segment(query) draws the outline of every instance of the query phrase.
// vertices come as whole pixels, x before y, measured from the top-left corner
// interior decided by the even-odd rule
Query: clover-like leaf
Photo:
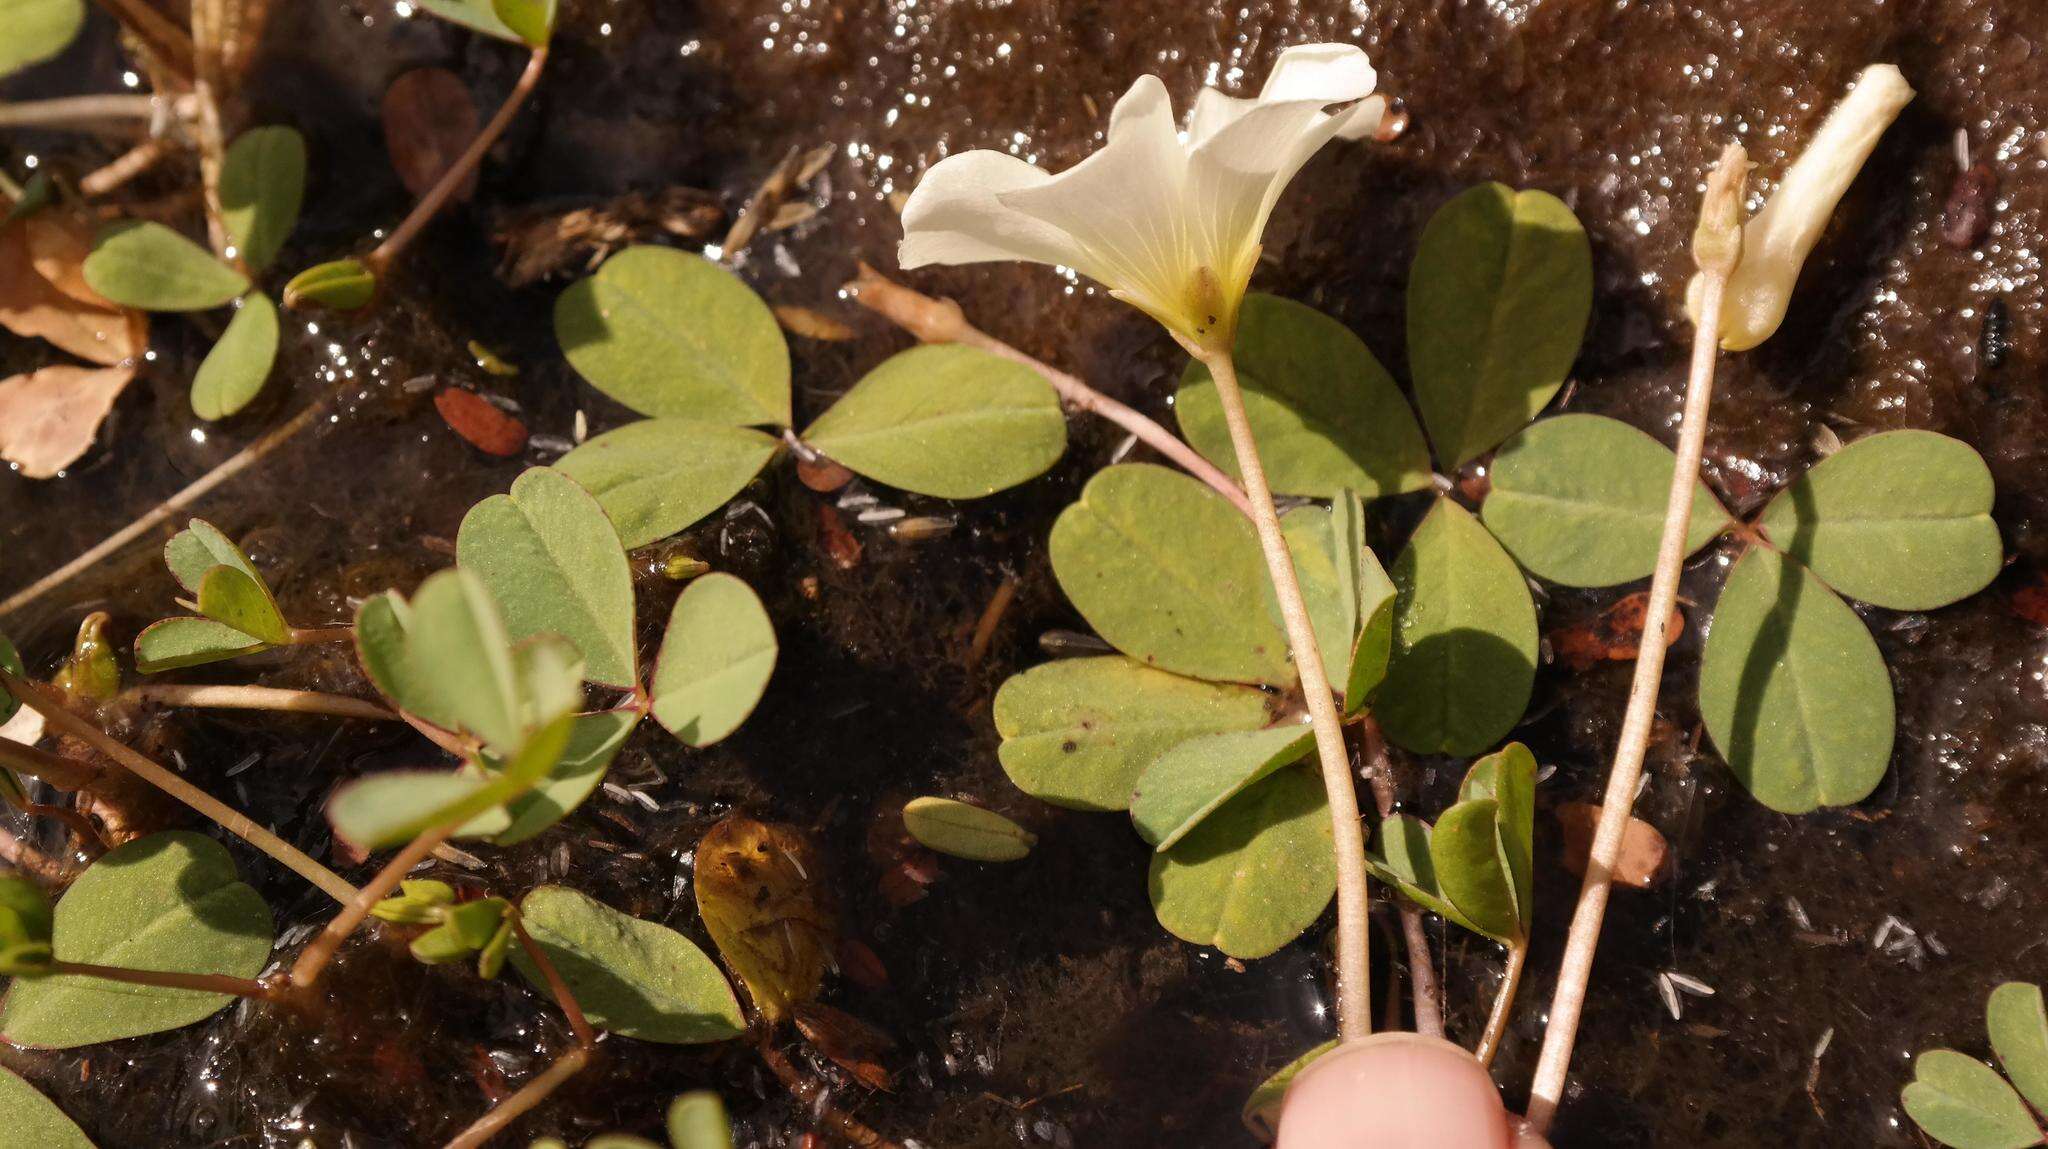
[[[1987,586],[2001,568],[2003,555],[1999,532],[1990,515],[1994,497],[1992,475],[1981,457],[1964,442],[1928,431],[1907,430],[1881,433],[1856,441],[1817,464],[1772,500],[1758,523],[1767,537],[1845,596],[1894,610],[1928,610],[1963,599]]]
[[[1429,450],[1408,403],[1391,376],[1360,339],[1338,321],[1302,304],[1262,293],[1245,298],[1234,352],[1247,413],[1272,489],[1279,494],[1331,498],[1347,488],[1371,498],[1424,488],[1430,477]],[[1175,399],[1175,415],[1190,444],[1233,477],[1239,477],[1236,457],[1211,375],[1200,361],[1190,361]]]
[[[1866,798],[1883,777],[1892,750],[1895,711],[1890,677],[1874,640],[1854,611],[1804,567],[1760,546],[1742,555],[1724,584],[1700,666],[1699,704],[1706,729],[1739,781],[1763,804],[1784,813],[1803,813],[1821,806],[1847,805]]]
[[[375,298],[378,286],[376,275],[361,260],[343,259],[315,265],[299,272],[288,281],[282,292],[283,304],[287,309],[322,308],[343,311],[353,311],[368,306]]]
[[[240,133],[226,150],[219,179],[222,221],[238,246],[240,260],[253,271],[261,272],[273,261],[297,222],[302,203],[306,173],[306,149],[302,135],[288,126],[266,126]]]
[[[400,893],[380,900],[371,907],[370,913],[380,920],[403,924],[425,924],[439,921],[447,908],[456,904],[456,891],[448,883],[430,879],[401,879]]]
[[[1139,777],[1164,750],[1196,736],[1227,731],[1254,731],[1272,719],[1269,696],[1255,688],[1204,682],[1156,670],[1120,655],[1062,660],[1035,667],[1009,678],[996,693],[992,717],[1002,740],[998,756],[1007,775],[1025,794],[1072,809],[1108,811],[1127,809]]]
[[[1650,576],[1662,535],[1666,501],[1676,458],[1672,451],[1649,435],[1619,420],[1582,413],[1542,419],[1504,444],[1491,464],[1491,489],[1480,511],[1486,526],[1526,569],[1549,582],[1578,587],[1612,586]],[[1732,525],[1730,516],[1704,483],[1696,482],[1686,544],[1689,554]]]
[[[221,420],[242,410],[261,392],[271,373],[279,347],[280,325],[276,306],[260,290],[244,296],[222,336],[209,351],[194,378],[189,399],[195,415],[209,421]]]
[[[689,419],[662,418],[639,421],[595,437],[564,456],[555,466],[589,490],[606,510],[628,550],[683,530],[732,498],[752,480],[775,455],[778,441],[758,431]]]
[[[900,489],[950,499],[980,498],[1039,476],[1056,462],[1066,446],[1066,420],[1055,391],[1035,370],[983,350],[957,345],[924,345],[894,355],[863,377],[803,432],[805,442],[856,473]]]
[[[250,560],[236,544],[217,528],[204,520],[191,519],[186,528],[173,536],[165,545],[164,557],[171,574],[188,593],[197,596],[201,591],[204,578],[215,567],[225,565],[238,569],[259,583],[265,582]]]
[[[1313,731],[1304,724],[1294,723],[1261,730],[1207,734],[1178,744],[1161,754],[1139,779],[1129,800],[1132,820],[1140,836],[1157,850],[1170,849],[1225,803],[1278,770],[1303,758],[1313,745]]]
[[[0,1067],[0,1126],[25,1149],[94,1149],[93,1144],[80,1127],[59,1108],[18,1075]],[[6,11],[5,0],[0,0],[0,14]]]
[[[175,312],[203,311],[223,306],[247,292],[251,285],[246,276],[219,261],[203,247],[163,224],[150,221],[126,221],[110,225],[101,231],[82,267],[89,287],[115,304],[150,311]]]
[[[1925,1133],[1953,1149],[2021,1149],[2043,1143],[2042,1133],[2018,1095],[1989,1065],[1953,1050],[1937,1049],[1920,1053],[1915,1062],[1915,1079],[1901,1090],[1901,1102],[1907,1113]]]
[[[542,48],[548,44],[554,29],[557,13],[556,0],[492,0],[492,7],[499,21],[529,47]]]
[[[2037,1110],[2048,1109],[2048,1013],[2040,986],[2031,983],[2009,982],[1996,987],[1987,1000],[1987,1027],[1991,1043],[2007,1076],[2022,1095]]]
[[[1505,942],[1526,936],[1526,925],[1518,912],[1514,877],[1508,869],[1498,830],[1499,806],[1492,798],[1462,800],[1439,816],[1431,837],[1431,855],[1436,879],[1444,897],[1483,933]]]
[[[554,766],[533,788],[465,825],[462,836],[485,837],[499,846],[513,845],[532,838],[578,808],[602,783],[610,764],[640,719],[639,713],[628,709],[576,715],[567,746]],[[465,770],[483,770],[473,766]]]
[[[173,617],[151,624],[138,634],[135,645],[136,667],[142,673],[147,674],[230,659],[268,649],[267,644],[235,628],[206,618],[190,617]]]
[[[731,987],[712,959],[688,938],[664,926],[627,916],[577,891],[558,886],[540,886],[521,901],[521,923],[555,967],[593,1024],[626,1037],[668,1044],[695,1044],[728,1040],[744,1031],[745,1021]],[[547,992],[547,979],[519,946],[510,953],[513,966],[536,988]]]
[[[1232,957],[1251,959],[1267,956],[1300,935],[1321,915],[1334,894],[1336,878],[1327,805],[1321,778],[1305,764],[1282,769],[1224,804],[1169,850],[1155,854],[1148,875],[1149,895],[1160,923],[1172,934],[1195,944],[1213,946]]]
[[[662,247],[632,246],[609,258],[595,274],[571,286],[557,301],[554,316],[556,334],[572,366],[593,386],[644,415],[692,418],[737,426],[764,424],[786,426],[790,421],[790,367],[787,345],[769,307],[733,273],[702,257]]]
[[[281,645],[290,641],[290,628],[263,583],[237,567],[225,565],[214,567],[201,581],[197,604],[202,615],[266,644]]]
[[[492,496],[473,506],[462,521],[457,540],[457,560],[491,591],[514,640],[551,632],[569,640],[583,657],[586,680],[626,690],[638,684],[632,577],[617,534],[598,501],[562,471],[541,467],[527,470],[514,481],[509,494]]]
[[[1126,655],[1165,670],[1204,678],[1285,685],[1295,680],[1267,573],[1250,522],[1198,480],[1151,464],[1123,464],[1100,471],[1056,521],[1050,537],[1051,562],[1060,587],[1099,634]]]
[[[85,0],[0,0],[0,25],[8,28],[8,35],[0,43],[0,78],[54,57],[70,45],[83,26],[86,10]]]
[[[705,1090],[696,1090],[680,1095],[672,1101],[666,1113],[665,1126],[672,1149],[732,1149],[732,1129],[726,1110],[718,1094]]]
[[[791,827],[766,823],[736,813],[727,816],[704,835],[696,849],[695,894],[698,910],[721,955],[745,986],[755,1006],[771,1025],[780,1021],[793,1006],[815,999],[838,942],[838,924],[820,889],[823,868],[807,838]]]
[[[55,955],[63,961],[149,970],[254,977],[268,961],[273,940],[271,913],[259,895],[238,878],[233,860],[221,844],[195,833],[173,831],[155,834],[117,847],[90,866],[58,902],[54,915]],[[232,995],[113,982],[86,976],[60,974],[13,983],[0,1010],[0,1035],[16,1045],[69,1048],[179,1028],[204,1019],[234,1001]]]
[[[1268,1077],[1248,1097],[1241,1110],[1241,1119],[1249,1132],[1266,1144],[1277,1139],[1281,1104],[1294,1079],[1313,1062],[1339,1045],[1339,1040],[1334,1038],[1313,1047]]]
[[[1398,592],[1391,659],[1373,708],[1389,737],[1404,748],[1423,753],[1474,754],[1495,743],[1519,721],[1532,691],[1538,639],[1534,606],[1519,568],[1474,518],[1455,503],[1440,499],[1417,529],[1392,568],[1391,579]]]
[[[1433,831],[1429,824],[1411,815],[1396,812],[1382,820],[1378,832],[1379,852],[1366,855],[1366,865],[1373,875],[1393,887],[1411,901],[1461,927],[1475,933],[1486,933],[1452,903],[1438,880],[1433,850]]]
[[[1026,858],[1036,841],[1036,836],[1007,817],[979,806],[953,799],[926,796],[913,799],[902,810],[903,825],[912,838],[928,848],[941,854],[982,862],[1009,862]]]
[[[1513,742],[1501,750],[1474,763],[1460,787],[1460,802],[1488,798],[1496,803],[1496,834],[1501,858],[1511,877],[1516,912],[1525,934],[1533,918],[1533,842],[1537,761],[1526,746]]]
[[[399,770],[370,775],[341,787],[327,805],[327,815],[337,835],[366,852],[403,844],[432,828],[450,825],[460,827],[459,836],[490,836],[502,831],[511,821],[478,818],[538,786],[563,758],[575,726],[575,716],[562,714],[527,734],[518,750],[496,770],[449,772]]]
[[[725,738],[746,720],[765,692],[780,651],[772,623],[758,597],[746,583],[730,574],[714,573],[693,580],[678,598],[669,620],[650,685],[652,715],[686,745],[706,746]]]
[[[1407,294],[1408,349],[1416,399],[1439,461],[1446,468],[1462,467],[1535,418],[1562,385],[1577,355],[1591,309],[1592,269],[1589,239],[1569,208],[1552,195],[1489,183],[1471,189],[1446,203],[1425,226],[1412,267]]]

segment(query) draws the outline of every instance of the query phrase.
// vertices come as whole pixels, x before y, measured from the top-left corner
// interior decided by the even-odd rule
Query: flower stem
[[[1251,517],[1264,554],[1315,733],[1332,822],[1337,878],[1336,990],[1339,1033],[1348,1042],[1371,1033],[1367,891],[1362,824],[1339,713],[1247,417],[1231,351],[1226,348],[1203,347],[1195,350],[1214,378],[1251,508]]]
[[[399,715],[381,705],[351,697],[326,693],[247,685],[194,685],[153,683],[132,688],[121,695],[127,700],[171,707],[259,710],[314,714],[379,721],[399,721]]]
[[[51,972],[140,985],[226,994],[259,1000],[272,1000],[276,995],[270,987],[256,980],[215,973],[196,973],[135,969],[56,960],[51,963]]]
[[[358,893],[351,883],[238,811],[219,801],[173,772],[122,743],[70,711],[40,687],[0,669],[0,688],[43,715],[52,728],[87,743],[125,768],[247,842],[346,905]]]
[[[452,835],[457,825],[434,827],[421,834],[401,850],[365,885],[344,901],[343,909],[304,950],[292,967],[290,979],[293,986],[300,989],[311,988],[344,942],[365,919],[376,904],[398,887],[403,878]]]
[[[527,64],[504,103],[458,158],[417,202],[405,218],[362,262],[380,279],[390,266],[417,235],[440,211],[481,162],[488,149],[501,137],[538,83],[548,58],[548,48],[544,46],[533,49]]]
[[[588,1048],[579,1045],[557,1059],[545,1070],[511,1096],[494,1106],[481,1117],[447,1143],[444,1149],[473,1149],[482,1145],[515,1120],[540,1104],[564,1082],[587,1066],[592,1054]]]
[[[1741,145],[1730,144],[1711,175],[1693,247],[1700,270],[1699,306],[1683,414],[1658,556],[1651,583],[1645,625],[1616,755],[1610,772],[1579,898],[1574,912],[1535,1073],[1527,1116],[1532,1131],[1546,1133],[1561,1099],[1615,867],[1636,794],[1655,712],[1667,647],[1666,628],[1675,604],[1711,402],[1725,288],[1741,257],[1741,191],[1748,164]]]
[[[1158,422],[1089,386],[1082,380],[1034,358],[969,324],[957,302],[932,298],[886,278],[864,263],[857,278],[847,288],[856,302],[885,317],[925,343],[957,343],[974,347],[1030,367],[1044,377],[1068,407],[1092,413],[1125,429],[1147,445],[1217,491],[1248,517],[1253,514],[1252,506],[1237,483]]]
[[[1490,1067],[1498,1051],[1506,1026],[1512,1015],[1528,953],[1528,942],[1526,938],[1510,945],[1502,984],[1496,995],[1484,1032],[1474,1052],[1481,1065]]]

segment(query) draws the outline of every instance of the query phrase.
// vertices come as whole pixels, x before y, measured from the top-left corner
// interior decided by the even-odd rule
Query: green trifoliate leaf
[[[237,545],[217,528],[204,520],[191,519],[186,529],[180,531],[165,544],[164,553],[166,564],[172,575],[187,592],[195,596],[200,593],[205,576],[215,567],[224,565],[236,568],[260,583],[264,581],[250,560]]]
[[[1264,1143],[1270,1143],[1277,1139],[1281,1104],[1294,1079],[1314,1061],[1337,1047],[1340,1041],[1334,1038],[1312,1048],[1271,1075],[1250,1094],[1241,1110],[1241,1119],[1247,1129]]]
[[[496,931],[478,954],[476,965],[478,976],[484,980],[495,980],[503,970],[508,958],[514,935],[514,923],[508,914],[501,921]]]
[[[52,956],[52,913],[47,900],[39,887],[25,878],[8,875],[0,877],[0,977],[36,977],[46,971]]]
[[[258,894],[238,878],[232,858],[220,844],[194,833],[175,831],[152,835],[116,848],[93,864],[65,893],[54,913],[55,950],[60,960],[137,969],[254,977],[268,961],[273,939],[270,911]],[[19,1045],[68,1048],[174,1029],[202,1020],[234,1001],[231,995],[117,983],[96,978],[61,974],[13,984],[0,1011],[0,1035]]]
[[[1225,501],[1196,480],[1164,467],[1126,463],[1100,471],[1056,522],[1050,537],[1051,562],[1062,590],[1101,636],[1127,655],[1164,670],[1210,679],[1287,684],[1295,680],[1265,567],[1250,523]]]
[[[1402,747],[1421,753],[1474,754],[1495,743],[1519,722],[1531,693],[1538,640],[1534,607],[1519,568],[1470,514],[1449,500],[1439,500],[1402,551],[1390,575],[1398,591],[1390,665],[1374,706],[1387,735]]]
[[[1992,476],[1983,460],[1967,443],[1931,432],[1910,430],[1881,433],[1856,441],[1815,466],[1772,500],[1758,524],[1774,543],[1848,597],[1896,610],[1928,610],[1963,599],[1987,586],[2002,567],[2000,534],[1990,515],[1994,496]]]
[[[1915,1079],[1901,1090],[1901,1102],[1906,1111],[1925,1133],[1953,1149],[2022,1149],[2042,1143],[2042,1133],[2018,1095],[1992,1068],[1955,1050],[1939,1049],[1920,1053],[1915,1062]]]
[[[1428,824],[1410,815],[1395,813],[1382,820],[1378,833],[1379,853],[1367,853],[1366,865],[1373,875],[1396,889],[1406,898],[1466,930],[1482,934],[1486,933],[1453,905],[1439,883],[1433,856],[1432,829]]]
[[[519,34],[507,26],[496,10],[493,0],[420,0],[421,7],[434,15],[487,35],[515,43],[524,42]]]
[[[1512,878],[1516,910],[1525,932],[1533,918],[1533,841],[1537,762],[1526,746],[1511,742],[1507,747],[1474,763],[1461,786],[1459,800],[1490,799],[1497,803],[1496,831],[1500,854]]]
[[[1526,936],[1526,925],[1517,912],[1514,879],[1508,869],[1497,830],[1498,806],[1493,799],[1476,799],[1458,802],[1437,819],[1431,839],[1431,853],[1435,876],[1444,897],[1484,934],[1506,942]]]
[[[190,396],[193,413],[208,421],[223,419],[240,411],[258,395],[271,374],[279,344],[280,327],[277,309],[267,296],[258,291],[245,295],[227,328],[206,356],[194,378]]]
[[[1074,810],[1125,810],[1141,774],[1165,750],[1187,739],[1209,733],[1256,730],[1272,719],[1268,695],[1249,687],[1208,683],[1155,670],[1120,655],[1049,662],[1009,678],[998,691],[993,706],[994,723],[1003,740],[998,754],[1006,774],[1026,794]]]
[[[564,714],[528,735],[520,749],[501,769],[484,774],[476,772],[388,771],[351,782],[338,790],[328,804],[327,814],[336,834],[362,850],[377,850],[403,844],[432,828],[451,825],[460,827],[460,836],[486,836],[497,832],[510,818],[478,819],[538,785],[565,753],[575,721],[575,716]]]
[[[1248,418],[1272,487],[1277,494],[1332,498],[1345,488],[1372,497],[1422,489],[1430,480],[1429,452],[1419,426],[1397,384],[1361,340],[1337,321],[1309,307],[1271,295],[1253,294],[1245,299],[1234,353]],[[1187,366],[1175,404],[1176,417],[1190,444],[1234,478],[1241,475],[1215,386],[1206,366],[1196,360]]]
[[[700,1090],[679,1095],[670,1105],[666,1117],[666,1129],[672,1149],[733,1149],[731,1125],[721,1098],[716,1093]]]
[[[601,785],[610,764],[641,717],[630,709],[576,715],[568,744],[559,761],[533,789],[507,802],[501,810],[489,811],[464,827],[463,836],[486,837],[497,845],[512,845],[532,838],[578,808]]]
[[[281,646],[290,640],[290,628],[263,584],[235,566],[222,565],[214,568],[202,579],[196,605],[204,616],[260,641]]]
[[[440,921],[446,909],[454,904],[456,896],[453,887],[444,882],[428,879],[405,879],[400,882],[400,893],[377,902],[370,910],[372,915],[382,920],[400,924],[426,924]]]
[[[0,1067],[0,1124],[21,1146],[37,1149],[95,1149],[83,1130],[59,1108],[12,1071]],[[0,13],[5,11],[5,0],[0,0]]]
[[[128,221],[110,225],[99,233],[83,266],[84,279],[93,290],[116,304],[150,311],[173,312],[203,311],[223,306],[247,292],[251,285],[246,276],[222,263],[200,245],[164,225],[148,221]]]
[[[1667,496],[1676,459],[1672,451],[1649,435],[1616,419],[1575,413],[1541,420],[1507,442],[1496,455],[1491,472],[1492,487],[1480,512],[1488,528],[1529,572],[1557,584],[1586,587],[1610,586],[1650,576],[1662,533]],[[1687,553],[1697,550],[1730,525],[1730,516],[1703,482],[1695,485],[1687,538]]]
[[[1037,837],[1001,814],[971,804],[941,797],[919,797],[906,804],[901,813],[904,827],[916,841],[939,853],[982,862],[1005,862],[1021,860],[1028,855]]]
[[[0,669],[18,678],[26,678],[26,671],[16,647],[4,633],[0,633]],[[0,688],[0,723],[7,722],[18,710],[21,702],[4,688]]]
[[[234,239],[244,264],[258,273],[268,267],[284,244],[300,215],[306,172],[306,148],[301,134],[289,127],[271,126],[252,129],[239,135],[227,149],[218,181],[223,222]]]
[[[284,306],[289,309],[322,308],[344,311],[353,311],[368,306],[376,296],[378,284],[375,274],[358,259],[342,259],[312,266],[299,272],[288,281],[282,292]]]
[[[790,421],[790,368],[787,344],[768,306],[735,275],[707,259],[668,248],[635,245],[609,258],[596,274],[573,285],[558,300],[554,314],[556,335],[573,367],[595,387],[642,414],[691,418],[737,426],[764,424],[787,426]]]
[[[54,57],[70,45],[83,25],[86,12],[85,0],[0,0],[0,26],[7,28],[7,35],[0,39],[0,78]]]
[[[715,962],[687,938],[663,926],[629,917],[575,891],[556,886],[541,886],[522,900],[522,924],[570,987],[593,1024],[630,1038],[676,1044],[715,1042],[738,1036],[746,1027],[736,996]],[[510,959],[529,982],[545,993],[547,982],[522,949],[515,949]]]
[[[497,600],[508,630],[515,639],[552,632],[569,640],[582,656],[587,680],[626,690],[638,684],[632,579],[617,533],[598,502],[570,477],[552,468],[532,468],[517,477],[508,495],[492,496],[473,506],[462,521],[456,550],[460,566],[476,574]]]
[[[778,441],[759,431],[687,419],[651,419],[632,423],[593,438],[561,458],[555,466],[593,493],[607,512],[628,550],[684,530],[738,494],[775,455]]]
[[[1891,754],[1895,717],[1891,680],[1877,646],[1856,613],[1805,568],[1761,547],[1751,549],[1736,563],[1722,590],[1700,667],[1699,708],[1709,734],[1736,777],[1759,801],[1779,812],[1796,813],[1862,801],[1882,779]]]
[[[2039,1110],[2048,1108],[2048,1013],[2040,986],[2028,983],[2007,982],[1996,988],[1987,1000],[1987,1026],[1991,1043],[2007,1076],[2029,1103]]]
[[[1202,735],[1168,749],[1141,776],[1130,799],[1131,818],[1140,836],[1158,850],[1170,849],[1230,799],[1285,766],[1300,760],[1313,746],[1313,731],[1306,725],[1295,724],[1263,730]]]
[[[267,644],[241,631],[206,618],[175,617],[158,621],[145,628],[137,637],[135,647],[136,667],[141,673],[152,674],[178,668],[226,660],[267,649]]]
[[[456,904],[443,909],[435,928],[421,934],[410,943],[410,952],[415,959],[425,964],[447,964],[468,959],[483,952],[502,929],[507,927],[506,915],[512,906],[503,898],[489,897]]]
[[[492,7],[500,23],[513,32],[522,41],[532,48],[545,47],[551,38],[557,14],[555,0],[493,0]]]
[[[771,620],[753,590],[735,576],[715,572],[690,582],[673,607],[650,685],[653,717],[680,740],[692,746],[705,746],[723,739],[739,727],[759,702],[772,675],[779,649]]]
[[[1329,816],[1321,778],[1305,764],[1283,769],[1226,803],[1170,850],[1154,855],[1147,884],[1158,921],[1172,934],[1195,944],[1212,946],[1233,957],[1251,959],[1267,956],[1298,936],[1320,916],[1334,894],[1336,881]]]
[[[1442,207],[1424,229],[1412,267],[1407,296],[1408,347],[1415,395],[1440,464],[1456,469],[1489,450],[1536,416],[1561,387],[1577,355],[1591,309],[1592,269],[1588,237],[1567,206],[1550,194],[1489,183],[1468,190]]]
[[[951,499],[979,498],[1043,475],[1060,456],[1066,445],[1066,421],[1055,391],[1036,371],[988,352],[959,345],[926,345],[898,353],[867,374],[803,432],[804,441],[856,473],[903,490]]]

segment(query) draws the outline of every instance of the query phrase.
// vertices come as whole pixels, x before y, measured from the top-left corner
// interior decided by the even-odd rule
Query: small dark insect
[[[1940,230],[1943,241],[1951,247],[1962,249],[1974,247],[1984,236],[1990,225],[1993,205],[1997,190],[1997,177],[1989,166],[1980,162],[1971,165],[1959,173],[1950,191],[1944,209]]]
[[[1984,370],[1995,370],[2001,367],[2012,346],[2010,331],[2010,314],[2004,298],[2000,296],[1992,299],[1985,309],[1979,343],[1979,358]]]

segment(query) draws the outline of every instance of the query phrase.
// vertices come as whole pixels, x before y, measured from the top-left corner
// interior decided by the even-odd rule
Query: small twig
[[[405,218],[362,262],[375,275],[381,278],[397,258],[478,167],[487,151],[510,125],[517,112],[535,88],[544,70],[549,50],[544,46],[533,49],[526,66],[506,100],[464,151],[416,203]]]
[[[225,222],[219,187],[226,146],[219,105],[225,93],[220,56],[222,0],[191,0],[190,13],[193,50],[193,93],[197,103],[196,130],[205,212],[210,243],[216,255],[239,266]]]
[[[74,129],[113,122],[119,124],[124,131],[146,130],[148,124],[156,115],[163,97],[144,94],[102,94],[0,104],[0,128]]]
[[[267,434],[68,563],[0,602],[0,618],[6,618],[166,521],[242,471],[256,463],[316,421],[328,409],[327,399],[315,402],[286,423]]]
[[[174,71],[182,79],[190,79],[193,71],[194,49],[192,38],[173,21],[144,0],[98,0],[99,4],[139,38],[149,45],[163,64]]]
[[[172,707],[277,711],[382,721],[400,721],[398,713],[372,702],[336,694],[249,685],[211,685],[147,684],[126,690],[121,697],[130,701]]]
[[[1655,712],[1667,647],[1665,631],[1675,603],[1685,554],[1693,491],[1699,472],[1710,406],[1726,285],[1742,256],[1741,196],[1748,165],[1743,147],[1730,143],[1710,177],[1693,243],[1701,290],[1684,410],[1657,561],[1652,580],[1641,644],[1623,726],[1569,932],[1533,1082],[1527,1122],[1538,1135],[1547,1131],[1561,1099],[1616,863],[1637,791]]]
[[[1416,1031],[1427,1036],[1443,1036],[1441,993],[1421,908],[1403,898],[1397,898],[1396,902],[1409,959],[1410,980]],[[1367,714],[1358,720],[1365,775],[1373,792],[1378,813],[1382,821],[1392,814],[1396,798],[1392,776],[1392,763],[1376,720]]]
[[[87,790],[103,778],[104,771],[95,765],[59,755],[6,738],[0,738],[0,765],[19,774],[39,779],[58,789],[69,791]]]
[[[355,632],[352,625],[311,628],[291,628],[289,634],[289,642],[294,645],[311,645],[335,642],[348,642],[353,640]]]
[[[87,743],[131,772],[241,838],[346,905],[358,894],[355,886],[281,838],[159,764],[122,743],[70,711],[41,687],[0,669],[0,686],[24,704],[44,715],[50,727]]]
[[[508,1098],[494,1106],[484,1115],[448,1142],[443,1149],[472,1149],[483,1144],[515,1120],[540,1104],[564,1082],[586,1067],[592,1055],[589,1049],[579,1045],[557,1059],[543,1072]]]
[[[1014,573],[1006,576],[979,617],[971,637],[965,663],[970,667],[977,666],[988,651],[997,629],[1014,600],[1020,584]]]
[[[398,887],[403,878],[430,855],[436,846],[447,840],[460,827],[451,824],[432,828],[416,837],[402,849],[367,883],[344,902],[343,909],[301,953],[291,970],[290,982],[299,989],[310,988],[343,943],[367,917],[374,906]]]
[[[107,164],[81,178],[78,183],[78,191],[84,198],[95,198],[116,190],[157,164],[171,152],[170,145],[164,139],[152,138],[143,141]]]
[[[1336,994],[1338,1031],[1345,1041],[1359,1040],[1372,1032],[1367,873],[1364,864],[1365,844],[1351,765],[1335,700],[1248,419],[1227,337],[1217,344],[1187,347],[1211,372],[1250,504],[1252,520],[1264,555],[1315,734],[1332,825],[1336,881]]]
[[[1481,1038],[1474,1052],[1481,1065],[1490,1067],[1498,1051],[1508,1023],[1512,1015],[1528,953],[1528,940],[1524,939],[1510,945],[1502,984],[1497,993]]]
[[[925,343],[957,343],[978,348],[1030,367],[1047,380],[1068,407],[1094,414],[1118,425],[1221,494],[1249,518],[1253,512],[1242,487],[1155,420],[1094,389],[1079,378],[1044,363],[968,324],[958,303],[927,296],[888,279],[864,263],[857,278],[845,288],[857,303],[880,314]]]
[[[730,260],[747,246],[766,218],[772,215],[794,185],[794,177],[802,158],[802,149],[792,146],[752,195],[728,231],[720,245],[724,259]]]
[[[89,977],[131,984],[225,994],[265,1001],[276,999],[276,991],[260,981],[223,974],[147,970],[54,960],[49,967],[53,973]]]

